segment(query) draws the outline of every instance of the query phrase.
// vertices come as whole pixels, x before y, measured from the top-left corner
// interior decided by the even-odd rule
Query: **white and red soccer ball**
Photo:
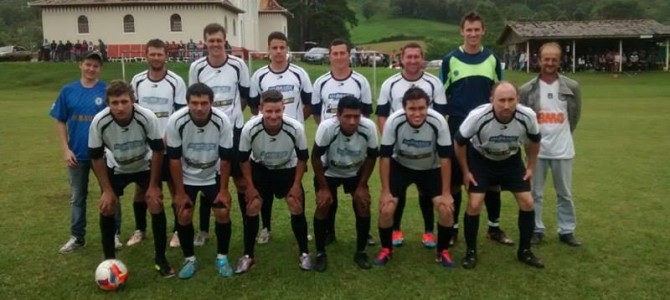
[[[128,276],[128,271],[126,265],[122,262],[116,259],[109,259],[100,263],[97,268],[95,274],[95,280],[98,286],[102,289],[108,291],[112,291],[116,290],[120,287],[125,284]]]

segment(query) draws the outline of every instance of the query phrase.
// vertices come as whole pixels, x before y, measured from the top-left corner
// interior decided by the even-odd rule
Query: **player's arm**
[[[311,103],[312,113],[314,117],[314,119],[317,125],[321,124],[321,120],[322,108],[323,102],[321,98],[321,82],[318,78],[317,80],[313,86],[313,91],[311,95]]]
[[[571,132],[574,132],[579,121],[581,116],[581,110],[582,102],[581,89],[579,85],[577,83],[577,86],[573,89],[574,99],[576,104],[576,108],[574,111],[574,115],[570,116],[571,115],[568,115],[570,128]]]
[[[239,81],[238,85],[240,96],[241,111],[244,111],[247,105],[250,95],[250,73],[248,68],[245,63],[240,63]]]
[[[289,191],[289,196],[299,199],[302,195],[302,179],[304,174],[306,170],[306,163],[309,157],[308,149],[306,145],[306,139],[304,133],[299,133],[297,137],[296,145],[295,149],[297,156],[298,161],[296,167],[295,175],[291,189]]]
[[[249,95],[248,105],[253,116],[254,115],[258,115],[259,110],[260,100],[261,89],[258,77],[258,72],[255,72],[250,80],[250,84]]]
[[[239,147],[239,152],[240,166],[243,178],[246,183],[245,199],[247,203],[247,208],[256,198],[260,198],[257,190],[254,185],[251,168],[250,157],[252,149],[251,148],[250,130],[249,121],[243,128],[241,133]]]
[[[150,173],[150,184],[146,193],[146,199],[153,202],[158,207],[162,206],[162,194],[161,183],[162,165],[165,147],[158,128],[158,119],[153,114],[149,114],[150,123],[146,126],[148,131],[148,140],[149,146],[152,151],[152,155]]]
[[[98,128],[94,127],[98,120],[97,115],[92,125],[89,130],[89,136],[88,151],[94,173],[95,173],[102,191],[99,207],[100,210],[103,215],[113,215],[116,204],[118,200],[114,192],[107,170],[104,160],[104,144]]]
[[[538,122],[535,115],[531,110],[531,115],[530,119],[528,123],[528,128],[527,137],[529,141],[526,146],[527,164],[526,169],[526,173],[523,179],[525,181],[531,179],[537,162],[537,159],[540,148],[541,135]]]
[[[438,131],[437,142],[437,152],[440,159],[440,168],[442,187],[442,196],[445,197],[451,198],[451,157],[453,157],[453,150],[451,137],[449,131],[448,125],[443,118],[439,119],[440,129],[442,129]]]
[[[300,96],[303,106],[303,114],[304,120],[307,120],[313,112],[313,108],[311,104],[313,89],[309,76],[303,69],[300,73],[301,78],[300,79],[301,84],[300,89]]]
[[[68,131],[66,125],[66,123],[59,120],[57,120],[56,123],[57,134],[61,143],[61,148],[63,152],[63,158],[68,167],[73,168],[77,166],[77,160],[75,154],[71,150],[68,143]]]
[[[230,209],[231,205],[231,200],[230,193],[228,189],[231,169],[231,163],[233,155],[233,145],[232,124],[228,121],[224,121],[224,128],[228,128],[231,130],[221,130],[219,138],[219,147],[220,171],[219,169],[220,177],[220,189],[215,202],[220,201],[223,203],[225,209]]]
[[[455,145],[454,149],[455,155],[462,171],[464,183],[466,190],[471,183],[477,185],[473,178],[468,166],[467,157],[467,139],[463,138],[460,134],[457,134],[455,138]]]
[[[176,123],[171,116],[168,122],[166,133],[167,153],[169,160],[170,175],[174,186],[174,198],[173,200],[178,210],[193,208],[193,203],[186,193],[184,188],[182,158],[182,139],[176,127]]]
[[[379,155],[380,156],[379,163],[379,171],[381,183],[380,204],[380,208],[390,201],[393,201],[393,196],[390,187],[390,162],[394,149],[396,141],[395,131],[392,127],[390,123],[386,123],[382,135],[382,140]]]
[[[175,92],[175,96],[173,100],[173,104],[174,110],[175,112],[180,109],[186,106],[187,106],[187,101],[186,96],[187,88],[184,81],[181,77],[177,77],[177,86]]]

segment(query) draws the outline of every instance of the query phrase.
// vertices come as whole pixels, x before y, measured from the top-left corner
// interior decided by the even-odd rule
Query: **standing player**
[[[180,76],[166,68],[167,55],[165,42],[158,39],[152,39],[146,44],[145,55],[149,66],[148,70],[142,72],[134,76],[130,82],[135,92],[135,98],[138,104],[154,112],[158,120],[159,131],[163,138],[165,135],[165,130],[169,116],[175,111],[186,105],[186,85]],[[135,193],[133,205],[136,225],[136,230],[127,243],[128,247],[134,245],[145,239],[147,203],[143,199],[145,192],[138,186]],[[171,194],[174,200],[174,188],[169,172],[169,159],[165,156],[162,167],[162,180],[166,181]],[[173,247],[179,247],[179,239],[175,228],[169,245]],[[172,206],[176,225],[177,219],[174,203]]]
[[[400,56],[402,71],[390,77],[382,84],[376,111],[379,127],[382,131],[390,114],[403,108],[402,101],[405,92],[410,88],[416,86],[424,90],[428,96],[429,107],[433,108],[438,112],[443,113],[446,105],[445,93],[440,80],[436,76],[423,71],[424,62],[423,51],[420,45],[415,43],[408,43],[401,49]],[[419,192],[419,203],[424,221],[424,233],[422,237],[422,242],[425,247],[432,248],[436,247],[434,232],[434,217],[431,199]],[[393,241],[394,246],[401,246],[404,240],[401,228],[401,221],[406,201],[404,194],[398,200],[394,216]]]
[[[210,203],[215,215],[215,230],[217,238],[217,257],[215,263],[218,273],[223,277],[229,277],[234,274],[227,258],[231,235],[230,207],[231,203],[228,185],[233,144],[232,139],[233,127],[226,115],[222,111],[212,108],[214,93],[206,84],[197,83],[189,87],[186,98],[189,107],[175,112],[168,121],[166,134],[171,173],[175,187],[175,202],[178,208],[178,223],[177,228],[185,260],[184,264],[179,273],[179,278],[187,279],[193,276],[197,268],[197,262],[194,254],[193,201],[201,191],[201,201]]]
[[[356,232],[357,240],[354,261],[363,269],[371,268],[365,248],[370,228],[370,194],[368,186],[368,182],[378,154],[377,143],[377,128],[372,120],[362,117],[363,103],[353,96],[346,96],[338,100],[336,117],[325,119],[318,127],[312,153],[311,161],[315,175],[315,188],[317,199],[317,207],[314,217],[314,229],[317,255],[314,267],[316,271],[325,272],[327,262],[326,251],[327,219],[333,203],[337,202],[337,188],[342,185],[345,192],[351,195],[356,219]]]
[[[438,232],[436,260],[446,267],[454,266],[448,248],[452,229],[452,201],[450,188],[451,156],[452,152],[451,139],[446,122],[443,116],[431,109],[428,95],[421,87],[410,87],[402,98],[402,108],[390,115],[383,130],[380,154],[380,176],[381,182],[379,231],[382,248],[376,258],[377,265],[385,265],[391,258],[393,254],[392,234],[395,210],[399,204],[397,199],[404,198],[409,185],[415,184],[421,196],[418,201],[430,202],[421,206],[432,205],[438,212]]]
[[[115,231],[114,216],[119,199],[127,185],[134,182],[146,191],[146,197],[140,199],[146,201],[152,216],[152,228],[154,237],[155,257],[155,268],[164,278],[175,276],[175,271],[170,266],[165,255],[166,245],[166,218],[163,208],[160,178],[164,146],[158,126],[158,120],[153,112],[135,104],[134,94],[132,86],[123,81],[115,80],[110,83],[106,93],[108,106],[94,117],[89,133],[88,147],[92,166],[102,190],[100,202],[100,225],[103,249],[105,259],[115,259],[114,239]],[[112,158],[115,167],[108,168]],[[108,160],[107,166],[103,160],[106,155]]]
[[[572,135],[580,118],[581,108],[581,93],[579,85],[576,81],[557,73],[560,65],[561,51],[560,46],[556,43],[546,43],[540,49],[540,75],[522,86],[520,90],[520,99],[521,103],[530,107],[537,113],[542,137],[537,166],[534,172],[532,187],[535,211],[535,229],[532,242],[537,243],[541,242],[545,234],[545,228],[542,218],[543,194],[547,170],[551,169],[556,192],[559,241],[572,246],[582,245],[573,234],[576,227],[576,218],[574,204],[572,198],[572,164],[575,153]]]
[[[249,71],[245,62],[241,59],[227,54],[224,46],[226,42],[226,31],[219,23],[211,23],[204,28],[203,33],[207,50],[207,55],[197,60],[190,65],[189,74],[189,86],[198,83],[203,83],[209,86],[214,92],[214,107],[223,111],[234,126],[233,145],[234,151],[238,149],[241,130],[244,124],[243,110],[245,109],[249,95]],[[238,201],[241,207],[245,202],[244,191],[246,190],[237,158],[239,154],[235,152],[231,159],[231,171],[238,193]],[[209,218],[209,208],[206,201],[202,201],[206,205],[200,209],[201,217],[200,233],[195,237],[194,244],[199,247],[204,244],[208,238]]]
[[[241,207],[246,215],[244,225],[244,255],[239,259],[235,273],[239,274],[247,272],[255,264],[254,257],[255,238],[258,232],[259,222],[258,213],[264,203],[274,197],[285,197],[291,214],[291,226],[299,247],[299,267],[303,270],[310,270],[311,266],[307,237],[308,231],[306,219],[304,212],[304,191],[301,183],[305,170],[308,157],[308,150],[303,125],[296,120],[284,115],[283,94],[276,90],[267,90],[261,96],[261,102],[259,108],[262,115],[251,119],[244,125],[239,148],[242,172],[246,182],[246,205]]]
[[[284,106],[284,113],[288,116],[304,124],[304,120],[308,118],[311,112],[312,86],[307,72],[299,66],[289,63],[287,59],[288,43],[287,37],[282,32],[271,32],[268,37],[268,49],[270,60],[270,64],[257,70],[251,77],[250,100],[249,104],[252,111],[257,115],[259,103],[261,93],[268,90],[276,90],[282,93]],[[264,244],[268,243],[271,236],[271,221],[273,202],[273,198],[264,199],[261,214],[263,227],[257,239],[258,244]]]
[[[489,102],[493,85],[502,78],[502,72],[499,60],[491,50],[482,46],[482,38],[485,33],[484,19],[475,12],[470,12],[462,17],[460,25],[460,32],[464,39],[464,44],[444,57],[441,68],[440,75],[446,91],[447,104],[446,111],[450,132],[454,137],[460,125],[471,110],[478,106]],[[503,244],[512,245],[513,241],[500,228],[499,222],[501,206],[500,190],[487,191],[485,200],[488,216],[488,238]],[[454,224],[455,231],[452,238],[451,244],[455,243],[458,236],[458,218],[462,195],[460,187],[462,183],[462,173],[457,163],[452,165],[452,187],[454,202]]]
[[[534,222],[533,200],[530,193],[530,182],[537,159],[541,137],[535,113],[529,108],[518,104],[518,93],[515,86],[507,82],[501,82],[493,91],[491,103],[482,105],[471,111],[458,130],[455,138],[456,144],[456,154],[463,173],[464,184],[468,191],[469,198],[464,221],[464,232],[467,245],[466,254],[462,263],[464,268],[471,269],[477,265],[477,237],[479,225],[479,214],[483,205],[485,194],[491,186],[500,185],[502,189],[511,191],[516,198],[519,208],[518,223],[520,235],[517,257],[520,262],[539,268],[544,268],[543,262],[530,251]],[[520,148],[526,144],[527,166],[522,161]]]
[[[314,118],[318,125],[323,120],[336,116],[338,109],[339,100],[347,96],[352,96],[362,102],[361,112],[364,117],[369,117],[372,112],[372,99],[370,86],[368,80],[361,74],[353,70],[350,66],[351,46],[345,40],[339,39],[335,39],[331,42],[329,50],[330,71],[316,79],[314,83],[314,89],[311,102],[313,108]],[[338,199],[333,199],[327,220],[326,235],[326,245],[335,240],[335,218],[338,206]],[[368,243],[374,246],[374,239],[369,235]]]

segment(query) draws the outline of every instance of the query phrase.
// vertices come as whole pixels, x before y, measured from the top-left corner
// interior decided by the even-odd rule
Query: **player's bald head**
[[[494,86],[491,93],[492,97],[495,98],[496,94],[500,94],[502,93],[507,94],[512,93],[516,96],[518,96],[518,90],[516,86],[512,83],[508,81],[501,81],[494,85]]]

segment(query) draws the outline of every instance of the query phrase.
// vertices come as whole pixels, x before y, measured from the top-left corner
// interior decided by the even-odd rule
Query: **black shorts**
[[[235,178],[241,177],[242,173],[240,165],[239,152],[239,147],[242,128],[233,128],[233,153],[230,164],[231,164],[231,176]]]
[[[407,189],[412,183],[416,184],[419,194],[431,198],[436,197],[442,193],[441,177],[441,173],[439,168],[427,170],[414,170],[406,167],[391,159],[389,179],[391,192],[394,197],[400,198],[404,196]]]
[[[339,186],[343,186],[344,192],[348,194],[353,194],[356,189],[360,180],[360,174],[355,175],[354,177],[342,178],[325,176],[328,186],[329,190],[336,196],[337,194],[337,190]],[[319,187],[318,181],[315,175],[314,178],[314,183],[315,193],[318,191]]]
[[[484,193],[488,191],[490,187],[500,185],[502,190],[507,190],[514,193],[530,191],[530,181],[523,181],[526,169],[520,153],[501,161],[494,161],[486,158],[475,150],[468,147],[468,165],[478,186],[470,185],[469,192],[480,193]]]
[[[200,198],[203,203],[207,203],[211,204],[215,200],[220,188],[220,184],[218,180],[216,184],[203,186],[184,185],[185,192],[194,205],[197,198],[196,198],[199,192],[203,193]]]
[[[459,186],[463,184],[463,177],[462,172],[454,151],[454,154],[451,160],[451,186]],[[456,143],[453,140],[458,132],[459,128],[465,119],[465,118],[449,116],[447,121],[449,127],[450,133],[452,139],[452,143]]]
[[[117,197],[123,196],[125,187],[132,183],[136,183],[142,190],[147,190],[150,182],[151,175],[149,170],[135,173],[123,174],[114,174],[114,169],[108,167],[108,176],[114,192]]]
[[[270,197],[281,198],[285,198],[293,184],[295,176],[296,168],[274,169],[269,169],[262,165],[250,160],[251,166],[253,184],[263,200]]]

